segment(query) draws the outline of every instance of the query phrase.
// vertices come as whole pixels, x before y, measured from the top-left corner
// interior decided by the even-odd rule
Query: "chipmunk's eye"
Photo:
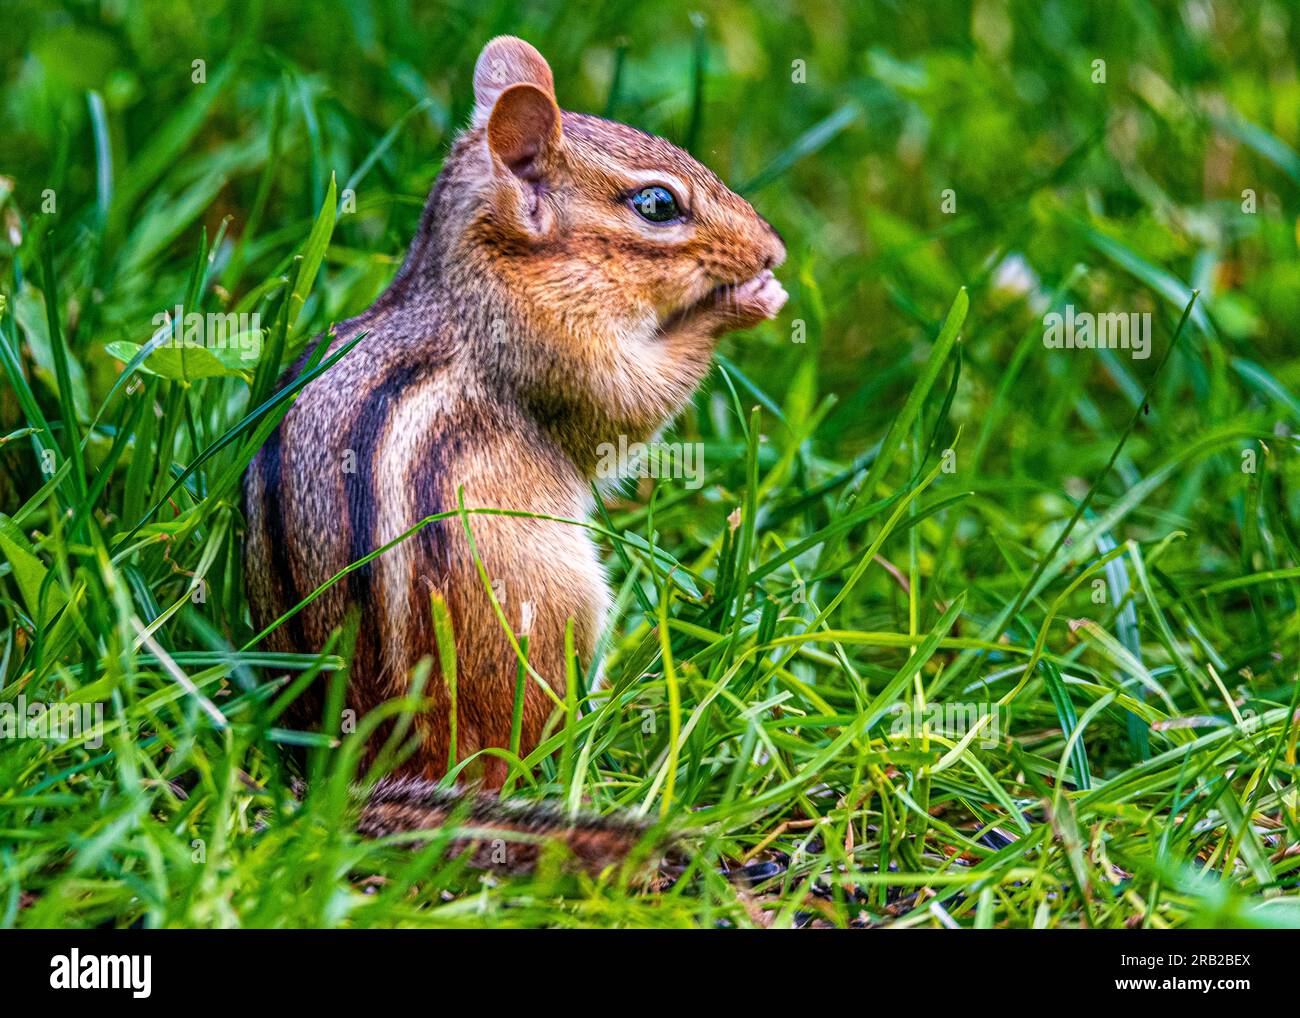
[[[633,194],[630,199],[632,206],[641,217],[652,223],[661,224],[672,222],[681,218],[682,213],[672,192],[663,186],[654,185],[643,188]]]

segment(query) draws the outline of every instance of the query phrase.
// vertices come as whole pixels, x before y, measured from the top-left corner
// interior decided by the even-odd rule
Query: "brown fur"
[[[358,825],[358,832],[369,837],[439,830],[453,824],[460,833],[447,847],[449,856],[468,852],[470,866],[510,873],[532,872],[549,842],[560,840],[569,848],[572,864],[594,875],[625,860],[646,835],[650,826],[625,816],[573,815],[545,804],[509,804],[438,787],[436,783],[420,779],[401,778],[383,781],[364,805]]]
[[[370,308],[337,327],[334,345],[367,334],[341,362],[305,388],[248,472],[246,570],[255,623],[265,626],[337,572],[430,514],[456,509],[458,488],[469,507],[497,507],[581,520],[592,512],[590,485],[601,442],[644,441],[678,413],[708,370],[715,337],[775,315],[786,296],[769,272],[784,259],[784,246],[772,227],[707,169],[668,142],[623,125],[557,109],[549,66],[530,45],[504,36],[487,44],[475,71],[475,122],[457,138],[431,194],[415,240],[394,282]],[[406,691],[410,671],[421,658],[435,654],[429,592],[438,590],[448,603],[456,638],[458,682],[458,757],[508,744],[517,658],[492,609],[458,519],[434,523],[336,585],[268,638],[274,650],[313,651],[357,607],[361,621],[347,702],[359,715]],[[583,528],[556,522],[474,514],[469,519],[487,573],[499,586],[509,624],[520,631],[525,601],[532,606],[529,661],[561,698],[564,688],[563,633],[572,617],[579,656],[589,663],[610,602],[597,547]],[[402,773],[431,779],[446,773],[449,696],[435,672],[427,687],[435,706],[416,720],[421,746]],[[688,211],[685,222],[666,226],[645,223],[627,203],[629,193],[650,183],[669,186]],[[535,748],[554,704],[530,677],[523,712],[523,752]],[[488,788],[500,787],[506,762],[488,755],[480,776]]]

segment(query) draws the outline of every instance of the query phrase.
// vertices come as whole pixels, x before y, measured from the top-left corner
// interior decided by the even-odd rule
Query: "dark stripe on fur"
[[[284,508],[290,497],[289,492],[283,489],[283,431],[286,421],[282,419],[257,453],[250,467],[250,471],[257,471],[261,482],[262,496],[259,506],[246,505],[246,515],[251,520],[255,516],[262,528],[270,575],[269,580],[274,585],[278,599],[271,605],[256,605],[265,617],[260,620],[259,625],[268,624],[284,612],[298,604],[304,595],[298,589],[290,557],[291,540],[285,525]],[[320,344],[329,342],[332,334],[328,331],[312,340],[284,373],[275,389],[277,393],[298,379],[310,358]],[[303,651],[310,649],[304,618],[300,611],[283,625],[284,637],[293,649]]]
[[[281,427],[277,427],[260,451],[258,467],[261,477],[263,496],[260,511],[272,581],[279,587],[280,600],[277,609],[267,622],[297,604],[301,599],[294,576],[290,559],[290,540],[285,525],[284,510],[287,494],[281,490],[282,478],[282,438]],[[285,623],[288,638],[294,647],[302,647],[306,645],[304,624],[300,612]]]
[[[383,493],[377,491],[376,466],[378,449],[392,410],[404,392],[430,375],[438,364],[403,361],[391,368],[366,395],[348,433],[347,448],[353,451],[358,470],[343,476],[350,530],[349,541],[349,561],[354,562],[373,552],[377,546],[376,525],[378,506]],[[381,663],[380,629],[373,560],[348,575],[349,600],[371,616],[362,618],[355,651],[355,667],[367,682],[373,682]]]

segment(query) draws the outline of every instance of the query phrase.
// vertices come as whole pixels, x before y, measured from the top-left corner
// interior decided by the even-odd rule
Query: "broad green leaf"
[[[8,516],[0,514],[0,549],[9,563],[12,574],[33,619],[37,619],[44,625],[63,604],[66,598],[63,589],[56,583],[48,585],[44,612],[40,613],[40,592],[48,574],[46,567],[31,550],[26,540],[16,526]]]
[[[192,381],[204,378],[240,375],[247,372],[224,362],[233,352],[227,349],[224,357],[203,347],[163,346],[153,351],[139,366],[140,371],[167,379]],[[125,341],[118,341],[107,344],[105,348],[110,355],[127,364],[142,350],[141,344]]]

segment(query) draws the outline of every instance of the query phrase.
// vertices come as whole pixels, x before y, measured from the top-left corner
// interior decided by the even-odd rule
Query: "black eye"
[[[662,186],[652,185],[643,188],[632,195],[630,200],[633,207],[641,217],[650,222],[660,224],[671,222],[680,218],[682,213],[672,192]]]

